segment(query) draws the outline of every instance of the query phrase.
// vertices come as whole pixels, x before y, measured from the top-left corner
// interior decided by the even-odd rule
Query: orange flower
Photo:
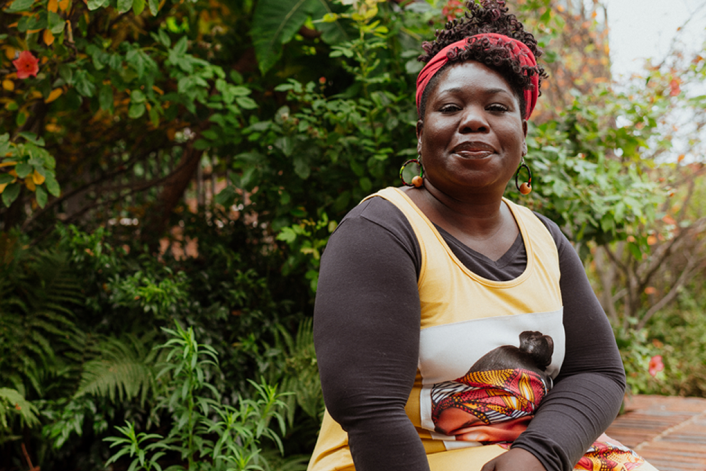
[[[649,374],[654,377],[660,371],[664,370],[664,365],[662,361],[662,355],[656,355],[651,358],[649,363],[648,370]]]
[[[20,53],[18,59],[14,60],[13,63],[17,70],[17,75],[19,79],[27,79],[31,75],[35,77],[38,73],[39,69],[38,65],[39,61],[30,51],[26,50]]]

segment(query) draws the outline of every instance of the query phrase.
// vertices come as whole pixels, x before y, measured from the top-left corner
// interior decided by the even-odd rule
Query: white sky
[[[706,0],[606,0],[610,33],[612,69],[614,76],[629,75],[640,72],[646,58],[653,58],[653,63],[657,63],[663,59],[670,49],[676,35],[691,52],[701,50],[706,39]],[[681,32],[676,31],[692,18]]]

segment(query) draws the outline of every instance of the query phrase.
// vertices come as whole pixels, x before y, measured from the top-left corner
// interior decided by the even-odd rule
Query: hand
[[[520,448],[511,448],[510,450],[495,458],[484,465],[481,471],[546,471],[544,467],[541,463],[532,453]]]

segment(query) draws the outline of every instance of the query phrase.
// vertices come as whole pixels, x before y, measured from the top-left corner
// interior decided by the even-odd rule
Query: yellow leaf
[[[58,0],[49,0],[48,3],[47,7],[48,11],[56,13],[58,9]]]
[[[53,34],[49,29],[45,29],[43,34],[43,38],[45,43],[47,46],[51,46],[53,43],[55,39]]]
[[[45,99],[45,103],[50,103],[57,99],[63,93],[63,89],[61,88],[56,88],[50,92],[49,96]]]
[[[30,92],[30,96],[33,98],[40,98],[42,97],[42,93],[36,90],[34,90]]]
[[[10,46],[6,46],[5,49],[5,55],[7,59],[11,60],[15,60],[16,58],[16,52],[14,48]]]
[[[45,177],[40,174],[35,170],[32,175],[32,179],[34,183],[34,184],[39,185],[43,184],[45,180]]]
[[[68,20],[67,19],[66,24],[67,38],[69,42],[73,43],[74,42],[73,38],[71,22]]]
[[[17,164],[17,162],[13,161],[9,161],[11,162],[6,162],[0,163],[0,167],[12,166]]]
[[[165,92],[158,87],[153,85],[152,88],[152,89],[160,95],[163,95],[164,93]]]
[[[30,34],[38,33],[39,32],[43,30],[40,29],[37,29],[33,30],[28,30],[27,33]]]
[[[9,184],[5,183],[7,184],[0,184],[0,194],[2,193],[7,186]]]
[[[7,91],[13,91],[15,87],[14,86],[14,82],[10,80],[4,80],[2,83],[2,87]]]
[[[62,11],[66,11],[69,7],[70,3],[70,0],[62,0],[58,2],[59,9]]]
[[[24,181],[25,184],[27,188],[31,191],[36,191],[36,187],[33,181],[29,178],[25,178]]]

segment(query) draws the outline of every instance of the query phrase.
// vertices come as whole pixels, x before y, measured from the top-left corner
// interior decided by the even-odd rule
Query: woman
[[[414,471],[569,470],[579,462],[579,469],[653,469],[635,454],[606,438],[594,443],[618,413],[625,386],[624,371],[609,324],[592,291],[577,255],[555,224],[501,197],[527,152],[525,137],[544,73],[534,60],[540,53],[533,38],[499,0],[483,0],[482,6],[468,1],[469,17],[448,24],[432,44],[424,44],[426,64],[417,81],[418,149],[424,172],[406,191],[390,187],[366,199],[346,216],[330,239],[323,258],[315,310],[315,341],[327,411],[309,470]]]

